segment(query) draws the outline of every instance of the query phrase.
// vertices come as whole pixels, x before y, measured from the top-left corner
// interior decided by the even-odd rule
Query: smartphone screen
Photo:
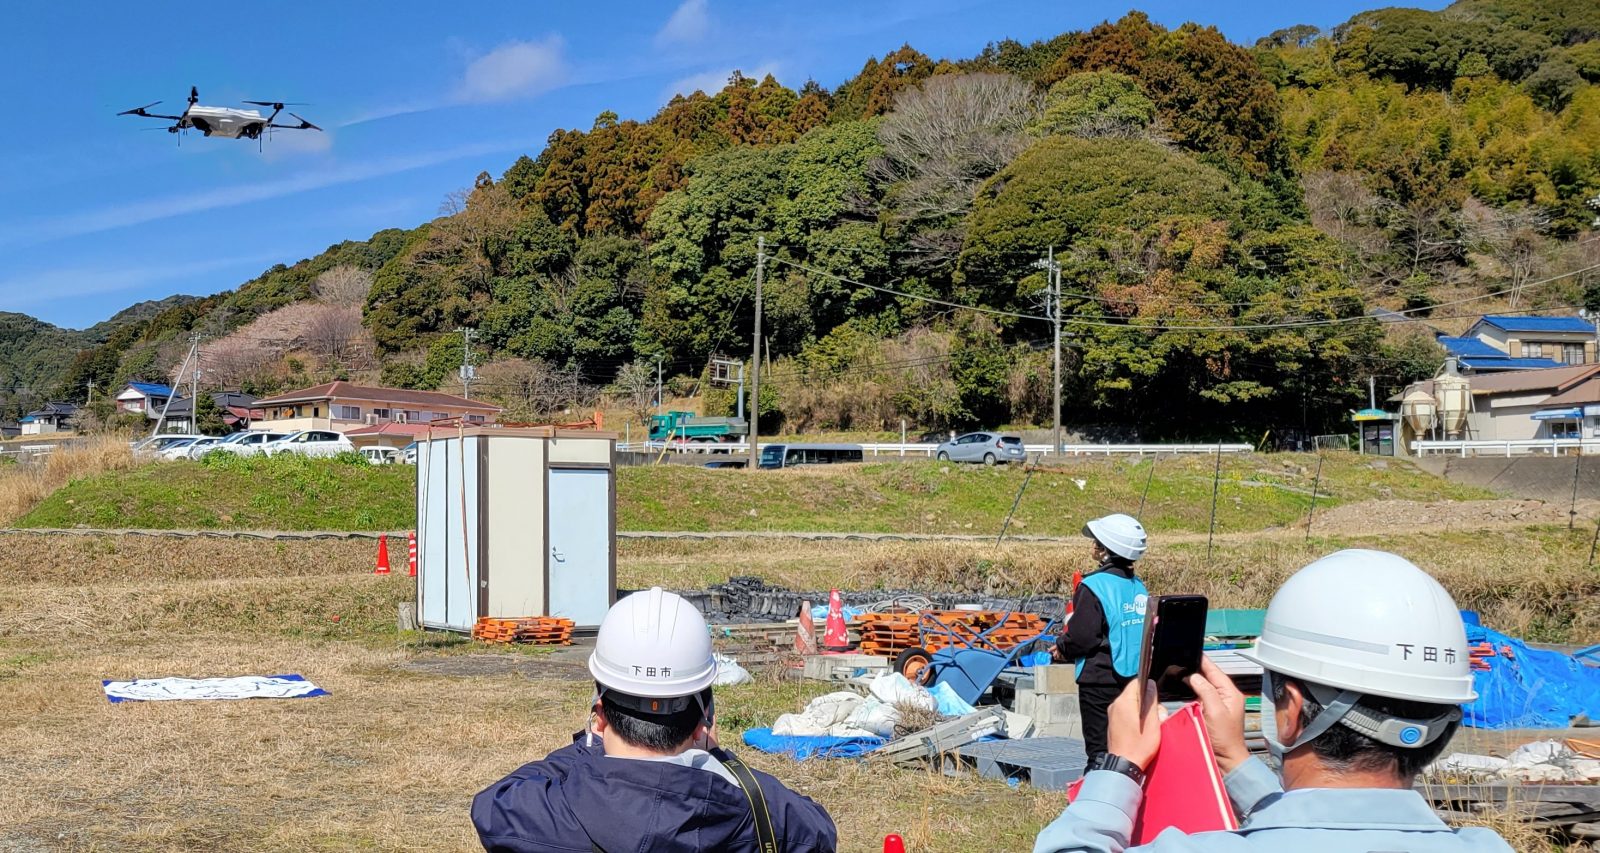
[[[1208,600],[1200,595],[1153,596],[1148,602],[1140,676],[1156,681],[1158,700],[1163,701],[1187,701],[1196,698],[1187,681],[1188,676],[1198,672],[1203,651],[1205,626]]]

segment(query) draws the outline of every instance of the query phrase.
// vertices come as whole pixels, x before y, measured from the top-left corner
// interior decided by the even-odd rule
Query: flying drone
[[[260,140],[264,131],[271,129],[310,130],[323,130],[293,112],[287,113],[300,124],[279,124],[274,121],[287,105],[283,102],[243,101],[248,104],[272,108],[272,114],[264,116],[257,110],[207,106],[199,104],[198,88],[192,86],[187,106],[180,115],[167,115],[148,112],[149,108],[158,105],[160,101],[117,113],[117,115],[130,115],[174,121],[172,125],[166,128],[167,132],[177,134],[192,128],[198,130],[206,137],[217,136],[234,139],[241,138]]]

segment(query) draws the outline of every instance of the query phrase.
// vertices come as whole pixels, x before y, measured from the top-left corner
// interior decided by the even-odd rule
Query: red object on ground
[[[386,541],[386,535],[380,535],[378,547],[376,566],[374,574],[381,575],[387,575],[391,572]]]
[[[814,622],[811,615],[811,601],[802,601],[798,619],[798,626],[794,644],[796,653],[802,655],[814,655],[818,653],[818,649],[815,636]]]
[[[1073,596],[1083,580],[1083,575],[1081,571],[1075,571],[1071,579],[1071,585],[1065,607],[1064,612],[1064,616],[1070,616],[1073,611]]]
[[[1130,846],[1146,845],[1165,829],[1175,827],[1186,833],[1238,829],[1238,823],[1223,784],[1223,775],[1215,761],[1199,704],[1195,701],[1173,713],[1162,723],[1160,751],[1147,770],[1143,799],[1135,819]],[[1075,799],[1083,782],[1082,778],[1068,787],[1068,801]]]
[[[842,600],[838,590],[834,588],[830,594],[829,609],[825,629],[823,645],[824,651],[831,652],[843,652],[849,650],[849,641],[848,632],[842,611]]]
[[[417,540],[415,531],[408,532],[408,577],[417,577]]]
[[[883,846],[883,853],[905,853],[905,847],[902,837],[896,834],[885,835]]]

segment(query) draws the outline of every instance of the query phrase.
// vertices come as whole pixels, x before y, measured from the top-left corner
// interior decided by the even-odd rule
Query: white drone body
[[[187,108],[179,115],[166,115],[147,112],[148,108],[157,105],[159,101],[117,114],[169,120],[174,123],[165,130],[175,134],[192,128],[209,137],[260,139],[265,131],[272,129],[306,130],[322,129],[292,112],[288,114],[297,120],[299,124],[279,124],[274,121],[287,104],[280,102],[248,101],[244,103],[273,107],[272,113],[264,116],[259,110],[199,105],[197,87],[191,87]]]

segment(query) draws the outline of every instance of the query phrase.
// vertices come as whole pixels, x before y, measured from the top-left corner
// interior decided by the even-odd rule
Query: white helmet
[[[1297,571],[1275,594],[1267,610],[1261,636],[1253,649],[1240,654],[1272,673],[1303,680],[1325,711],[1293,745],[1279,745],[1286,750],[1311,740],[1337,721],[1395,746],[1419,747],[1437,738],[1446,723],[1460,718],[1459,708],[1428,721],[1381,716],[1356,704],[1363,694],[1453,707],[1476,699],[1463,620],[1453,599],[1436,580],[1406,559],[1383,551],[1348,549],[1322,558]]]
[[[1083,529],[1083,534],[1095,540],[1111,553],[1130,561],[1136,561],[1143,556],[1147,548],[1147,535],[1142,525],[1137,519],[1125,514],[1117,513],[1089,521]]]
[[[594,652],[590,655],[588,667],[600,689],[644,700],[675,700],[679,701],[623,702],[645,712],[667,714],[681,710],[716,680],[717,666],[707,625],[699,610],[679,596],[657,587],[627,596],[612,606],[600,625]]]

